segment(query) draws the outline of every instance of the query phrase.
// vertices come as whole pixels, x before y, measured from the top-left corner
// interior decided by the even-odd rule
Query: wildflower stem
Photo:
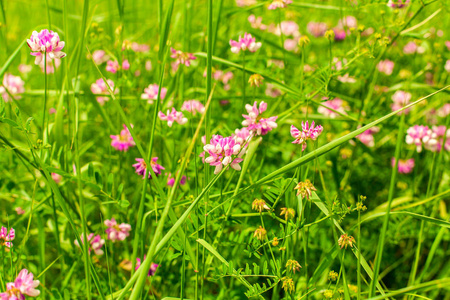
[[[395,189],[397,173],[398,171],[398,162],[400,154],[403,138],[404,132],[403,134],[405,119],[405,114],[402,114],[399,126],[397,138],[397,142],[395,152],[395,164],[392,169],[391,176],[386,213],[383,223],[378,244],[374,266],[373,278],[372,279],[369,290],[369,298],[375,296],[375,289],[378,282],[378,275],[379,275],[382,258],[385,240],[387,229],[389,222],[390,211]]]

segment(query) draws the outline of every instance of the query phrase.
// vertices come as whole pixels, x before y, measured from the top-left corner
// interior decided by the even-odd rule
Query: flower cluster
[[[237,142],[232,136],[223,138],[221,135],[213,135],[210,141],[210,143],[204,146],[204,150],[210,155],[205,160],[204,162],[216,167],[215,168],[214,174],[218,174],[224,166],[227,167],[229,165],[234,169],[238,171],[242,169],[239,163],[243,161],[242,156],[245,152],[245,150],[240,143]]]
[[[21,98],[20,94],[24,93],[25,89],[24,88],[24,81],[20,78],[22,77],[11,75],[13,74],[6,73],[3,79],[2,86],[0,86],[0,93],[5,101],[6,102],[8,102],[12,100],[9,94],[11,94],[15,99],[19,99]]]
[[[399,90],[394,93],[392,97],[393,103],[391,106],[393,112],[394,111],[398,110],[409,104],[411,99],[411,94],[407,92],[401,91]],[[411,108],[408,108],[397,114],[408,114]]]
[[[149,105],[150,104],[153,104],[154,101],[152,100],[157,100],[158,93],[159,89],[159,85],[157,84],[151,84],[146,88],[145,87],[144,92],[145,93],[141,94],[141,99],[148,100]],[[165,98],[167,91],[167,89],[163,87],[161,89],[160,99],[162,100]]]
[[[388,6],[392,8],[402,8],[408,5],[410,1],[411,0],[389,0],[387,4],[387,6]]]
[[[103,255],[104,251],[101,249],[105,243],[105,242],[104,238],[103,240],[100,235],[94,235],[94,233],[90,233],[87,239],[89,243],[88,248],[90,254],[92,250],[97,255]],[[81,240],[84,245],[84,241],[85,242],[84,234],[85,233],[81,234]],[[75,240],[74,243],[77,247],[80,247],[78,240]]]
[[[101,78],[99,79],[95,81],[97,82],[91,84],[91,90],[93,94],[101,94],[99,95],[109,94],[108,88],[106,84],[106,83],[107,83],[111,90],[115,92],[113,93],[116,94],[119,92],[119,89],[114,89],[114,82],[108,78],[106,82]],[[104,96],[99,96],[95,99],[101,104],[99,105],[104,105],[107,100],[108,102],[109,98],[110,97]]]
[[[447,130],[445,126],[433,126],[431,129],[427,126],[419,125],[415,125],[407,130],[406,141],[407,144],[414,144],[418,152],[422,152],[422,147],[433,152],[440,152],[443,146],[445,150],[450,151],[450,129]],[[446,140],[445,145],[443,145],[444,136],[446,136]]]
[[[201,114],[202,114],[205,112],[205,108],[203,104],[200,101],[196,100],[186,100],[188,101],[184,101],[181,108],[182,111],[187,111],[191,113],[192,115],[196,115],[197,112]]]
[[[382,60],[377,64],[377,68],[379,72],[389,76],[390,75],[393,73],[394,65],[395,65],[393,61],[386,59],[387,60]]]
[[[12,228],[11,227],[8,233],[8,229],[2,226],[0,230],[0,246],[4,246],[7,248],[11,248],[13,244],[12,243],[15,237],[15,230]]]
[[[110,135],[111,139],[112,139],[111,144],[111,146],[115,148],[119,151],[128,151],[129,148],[135,146],[135,143],[131,134],[129,130],[125,124],[123,124],[123,128],[120,133],[119,135]]]
[[[415,164],[415,162],[413,158],[409,159],[399,159],[398,164],[398,172],[403,174],[407,174],[411,173],[414,168]],[[394,156],[391,160],[391,163],[392,167],[395,167],[395,158]]]
[[[135,169],[136,173],[143,176],[143,178],[145,177],[145,173],[147,168],[147,164],[145,162],[143,158],[136,158],[137,163],[132,165]],[[152,170],[153,170],[156,176],[158,176],[162,173],[160,172],[165,169],[163,166],[157,163],[158,157],[153,157],[150,162]],[[152,172],[148,172],[148,178],[150,179],[152,178],[151,173]]]
[[[10,282],[6,284],[6,291],[0,294],[0,300],[25,300],[25,296],[36,297],[40,295],[40,291],[36,289],[39,286],[40,282],[39,280],[34,280],[34,275],[26,269],[22,269],[19,273],[14,282]]]
[[[114,217],[110,219],[112,220],[104,220],[104,225],[108,227],[105,231],[109,240],[113,242],[117,241],[121,241],[125,240],[125,238],[129,236],[129,231],[131,231],[131,225],[129,224],[124,223],[118,224]]]
[[[117,71],[121,69],[119,64],[117,61],[113,61],[109,60],[110,61],[107,61],[106,71],[114,74],[118,72]],[[122,65],[122,69],[124,70],[128,70],[130,67],[129,61],[127,60],[123,60]]]
[[[307,179],[303,182],[299,182],[294,189],[295,190],[297,190],[297,196],[301,196],[301,198],[306,198],[308,201],[312,195],[312,192],[317,190],[314,186],[310,181],[310,180]]]
[[[275,10],[279,8],[285,8],[290,4],[292,3],[292,0],[274,0],[268,7],[269,10]]]
[[[44,29],[39,32],[33,31],[30,39],[27,39],[27,43],[32,52],[31,51],[31,55],[36,57],[35,60],[35,64],[39,65],[43,59],[43,54],[47,54],[47,59],[63,58],[67,55],[61,51],[64,48],[65,44],[62,40],[61,42],[58,34],[50,30]]]
[[[178,111],[173,107],[172,106],[172,110],[167,110],[167,115],[165,114],[161,111],[158,112],[158,117],[163,121],[167,121],[168,126],[171,127],[172,127],[173,123],[176,122],[181,125],[183,125],[187,123],[188,119],[184,117],[183,113]]]
[[[307,25],[307,29],[309,33],[315,37],[320,37],[324,35],[328,28],[327,24],[322,22],[309,22]]]
[[[242,123],[242,125],[247,127],[248,130],[252,132],[256,135],[266,135],[270,131],[277,127],[276,119],[279,117],[274,116],[267,118],[261,118],[261,116],[267,109],[267,103],[261,102],[258,109],[256,100],[253,105],[248,104],[247,103],[245,107],[247,111],[248,115],[241,115],[246,119]]]
[[[339,112],[345,115],[348,108],[346,105],[345,101],[342,100],[338,98],[334,98],[334,99],[326,101],[321,103],[322,105],[318,107],[318,112],[323,115],[330,118],[335,118],[339,116],[340,115],[336,112]]]
[[[176,60],[173,65],[172,67],[176,70],[181,63],[187,67],[188,67],[191,65],[191,61],[196,59],[196,57],[191,53],[185,52],[179,51],[181,50],[176,50],[173,48],[171,48],[171,58],[175,59]]]
[[[243,52],[247,50],[251,52],[255,52],[262,46],[261,42],[256,42],[256,39],[252,37],[252,35],[248,33],[245,33],[243,39],[240,35],[238,41],[230,40],[231,52],[235,53],[239,53],[242,49]]]
[[[339,238],[338,243],[341,248],[341,249],[345,247],[345,250],[349,245],[352,248],[355,242],[355,241],[354,237],[348,235],[348,234],[344,234]]]
[[[175,182],[175,178],[174,176],[173,178],[171,173],[168,174],[168,179],[167,184],[168,186],[173,187]],[[180,180],[180,185],[185,185],[187,180],[187,177],[184,175],[183,174]]]
[[[291,143],[302,145],[302,151],[306,150],[308,140],[312,140],[315,141],[323,131],[323,127],[320,125],[315,126],[315,122],[313,120],[311,124],[311,125],[307,122],[309,121],[303,122],[302,120],[302,132],[293,125],[292,124],[290,130],[291,136],[296,139]]]
[[[155,274],[157,269],[159,265],[155,263],[152,263],[149,270],[148,275],[149,276],[153,276]],[[141,260],[140,258],[136,258],[136,265],[135,270],[138,270],[141,265]],[[144,257],[144,261],[146,257],[146,255],[145,254]]]
[[[368,147],[374,147],[375,143],[374,134],[379,132],[379,127],[375,126],[371,128],[370,128],[359,135],[355,137],[358,139],[365,145]]]

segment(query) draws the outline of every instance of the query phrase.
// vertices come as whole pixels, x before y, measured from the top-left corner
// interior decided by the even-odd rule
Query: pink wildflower
[[[256,42],[256,39],[252,37],[252,35],[248,33],[245,33],[243,38],[242,39],[240,35],[239,37],[239,41],[230,40],[231,52],[235,53],[239,53],[242,49],[243,52],[247,50],[251,52],[256,52],[261,46],[261,42]]]
[[[446,126],[433,126],[432,129],[428,129],[426,136],[423,137],[424,148],[433,152],[440,152],[442,148],[444,136],[447,135],[447,140],[445,145],[444,146],[445,150],[450,151],[450,130],[446,130]]]
[[[324,35],[328,28],[327,24],[322,22],[309,22],[307,25],[307,29],[309,33],[316,37],[320,37]]]
[[[176,65],[183,64],[188,67],[190,66],[192,60],[195,60],[196,58],[192,53],[184,52],[183,52],[179,50],[175,50],[174,48],[171,48],[171,58],[176,59]]]
[[[175,182],[175,177],[172,177],[172,175],[170,172],[168,175],[167,185],[171,186],[172,188]],[[183,174],[180,180],[180,184],[182,185],[185,185],[187,180],[187,177],[184,175]]]
[[[131,231],[131,225],[124,223],[118,224],[116,220],[112,217],[111,220],[106,220],[104,221],[104,225],[108,227],[105,231],[109,240],[113,242],[117,241],[121,241],[125,240],[125,238],[129,236],[129,231]]]
[[[447,60],[445,65],[444,68],[449,74],[450,72],[450,60]]]
[[[0,294],[0,300],[25,300],[25,296],[36,297],[40,295],[40,291],[36,289],[39,286],[40,282],[39,280],[34,280],[34,275],[26,269],[22,269],[19,273],[14,282],[10,282],[6,284],[6,291]]]
[[[394,66],[394,62],[387,59],[381,61],[377,64],[377,68],[379,72],[384,73],[384,74],[389,76],[390,75],[393,73]]]
[[[419,125],[413,125],[415,126],[411,127],[407,130],[406,141],[407,144],[414,144],[416,147],[417,152],[421,152],[422,150],[422,146],[423,140],[427,135],[428,130],[429,132],[429,128],[427,126]]]
[[[23,74],[26,74],[32,71],[32,66],[30,65],[24,64],[20,64],[18,67],[19,72]]]
[[[256,100],[253,105],[247,104],[245,105],[248,115],[241,115],[246,119],[242,123],[242,125],[247,127],[248,130],[256,135],[266,135],[270,131],[275,128],[277,128],[276,119],[279,117],[274,116],[267,118],[262,118],[261,116],[267,109],[267,103],[261,102],[258,109]]]
[[[335,27],[334,29],[333,27],[334,36],[334,40],[336,41],[340,41],[344,40],[347,34],[345,30],[337,27]]]
[[[320,125],[315,126],[315,122],[313,120],[311,124],[311,125],[307,122],[309,121],[303,122],[302,120],[302,132],[293,125],[292,124],[290,130],[291,136],[296,139],[291,143],[302,145],[302,151],[306,150],[307,144],[307,140],[311,140],[315,141],[323,131],[323,127]]]
[[[282,95],[282,91],[279,89],[275,87],[275,85],[268,83],[267,82],[266,87],[265,94],[270,97],[274,98],[278,97]]]
[[[59,184],[61,182],[62,176],[60,174],[56,173],[51,173],[51,176],[53,180],[54,180],[56,184]]]
[[[143,158],[135,158],[138,163],[134,164],[133,165],[137,174],[142,175],[144,179],[147,166]],[[165,168],[157,163],[158,157],[153,157],[150,162],[152,170],[153,170],[156,176],[158,176],[161,174],[161,170],[164,170]],[[150,179],[152,178],[151,173],[152,172],[148,172],[148,178]]]
[[[387,6],[388,6],[392,8],[402,8],[408,5],[410,1],[411,0],[389,0],[387,4]]]
[[[168,126],[171,127],[172,127],[173,123],[176,122],[181,125],[183,125],[187,123],[188,119],[184,117],[183,113],[181,112],[175,111],[177,110],[173,107],[172,106],[172,110],[167,110],[167,115],[166,115],[161,111],[159,111],[158,116],[162,121],[167,121]]]
[[[47,74],[51,74],[55,72],[55,67],[57,70],[61,64],[61,59],[57,58],[56,58],[53,60],[52,60],[47,57],[47,60],[45,64],[45,59],[42,59],[39,65],[40,68],[43,73],[47,72]],[[48,54],[46,55],[48,56]]]
[[[95,235],[94,237],[94,233],[90,233],[87,239],[89,243],[88,248],[89,253],[91,253],[91,251],[94,251],[95,255],[103,255],[104,251],[101,249],[105,243],[104,239],[102,239],[100,235]],[[74,243],[77,247],[80,247],[78,240],[75,240]],[[81,240],[83,244],[84,242],[84,234],[85,233],[81,234]]]
[[[247,146],[249,140],[251,139],[252,134],[251,130],[250,132],[247,127],[244,127],[240,129],[236,129],[234,134],[231,135],[231,137],[235,139],[236,142],[242,145]]]
[[[62,41],[60,41],[58,34],[50,30],[44,29],[39,32],[33,31],[32,35],[27,41],[27,43],[32,52],[31,51],[31,55],[36,57],[35,62],[36,65],[39,65],[43,59],[43,54],[46,53],[50,59],[61,58],[65,57],[67,55],[61,51],[64,47],[65,43]]]
[[[437,110],[437,114],[438,116],[443,118],[449,115],[450,113],[450,103],[446,103],[448,104],[445,104],[440,108]]]
[[[284,44],[284,49],[291,52],[296,50],[298,46],[298,40],[294,39],[285,39]]]
[[[323,102],[322,103],[323,106],[319,106],[318,108],[318,112],[323,115],[327,117],[329,117],[333,119],[339,116],[339,115],[336,111],[341,112],[339,113],[345,114],[348,109],[347,105],[346,107],[344,101],[338,98],[334,98],[334,99]],[[333,111],[329,109],[333,109],[335,111]]]
[[[248,17],[248,21],[249,21],[252,28],[257,29],[263,30],[263,31],[267,29],[267,25],[263,24],[262,21],[262,17],[256,17],[253,14]]]
[[[123,128],[120,133],[119,135],[110,135],[111,139],[112,139],[111,144],[111,146],[115,148],[119,151],[128,151],[129,148],[135,146],[135,143],[131,134],[129,130],[125,124],[123,124]]]
[[[130,64],[128,60],[123,60],[122,65],[122,69],[125,70],[129,70],[130,68]]]
[[[6,248],[10,248],[13,246],[12,241],[14,240],[15,236],[15,230],[12,228],[11,227],[8,233],[8,229],[2,226],[0,230],[0,246],[5,246]]]
[[[292,0],[274,0],[268,7],[269,10],[275,10],[279,8],[285,8],[290,4],[292,3]]]
[[[98,79],[97,79],[95,83],[91,84],[91,92],[94,94],[101,94],[106,95],[104,94],[109,94],[108,88],[106,84],[102,78]],[[95,99],[101,104],[99,105],[104,105],[107,100],[108,102],[109,98],[108,96],[99,96]],[[119,89],[114,89],[114,83],[111,79],[107,79],[107,83],[110,89],[116,94],[119,92]]]
[[[107,61],[106,71],[109,72],[110,72],[114,74],[118,71],[120,67],[118,62],[117,61],[113,61],[109,60],[110,61]]]
[[[407,174],[411,173],[415,165],[415,163],[414,159],[410,158],[412,159],[399,159],[398,164],[398,172],[403,174]],[[395,165],[395,157],[392,157],[391,162],[392,167],[396,166]]]
[[[416,53],[420,54],[425,52],[425,50],[422,46],[418,46],[414,41],[410,41],[412,42],[409,42],[404,46],[403,51],[406,54],[412,54]]]
[[[25,212],[25,210],[21,207],[16,207],[15,210],[18,215],[23,215]]]
[[[364,144],[368,147],[374,147],[375,143],[374,136],[374,134],[379,132],[380,129],[378,127],[374,126],[375,127],[370,128],[362,133],[356,137],[358,139]]]
[[[148,101],[149,104],[153,104],[154,101],[152,100],[157,100],[159,85],[157,84],[151,84],[146,88],[145,87],[144,92],[141,96],[141,99],[149,100]],[[167,89],[163,87],[161,89],[160,99],[162,100],[165,98],[167,91]]]
[[[109,60],[109,54],[108,56],[104,50],[97,50],[92,53],[92,58],[95,63],[95,64],[99,65]]]
[[[19,76],[15,76],[11,74],[7,73],[6,72],[3,79],[2,86],[0,86],[0,93],[5,101],[6,102],[10,102],[11,98],[7,91],[16,99],[20,99],[21,98],[20,94],[24,93],[25,89],[24,88],[24,82]]]
[[[218,174],[224,166],[227,168],[229,164],[234,169],[238,171],[242,169],[239,163],[243,161],[242,156],[246,150],[241,148],[241,144],[237,143],[233,137],[227,137],[225,138],[219,135],[214,135],[211,139],[209,144],[205,145],[203,149],[207,152],[210,156],[205,159],[205,163],[215,166],[214,174]]]
[[[158,267],[158,264],[152,263],[148,273],[148,276],[153,276],[155,274]],[[138,269],[141,265],[141,260],[140,258],[136,258],[136,265],[135,270],[139,270]],[[144,261],[146,257],[146,255],[145,254],[144,257]]]
[[[357,28],[357,19],[353,16],[345,16],[344,18],[339,20],[338,23],[337,27],[342,29],[347,28]]]
[[[285,36],[301,37],[300,36],[299,27],[297,23],[293,21],[282,21],[280,24],[280,26],[278,26],[274,29],[272,33],[279,36],[281,35],[281,33]]]
[[[411,95],[410,93],[398,90],[392,95],[393,104],[391,105],[392,111],[395,111],[400,109],[409,104],[411,99]],[[404,114],[408,114],[411,109],[412,108],[408,108],[403,111],[398,113],[399,115]]]
[[[201,114],[202,114],[205,112],[205,108],[203,104],[200,101],[196,100],[186,100],[188,101],[184,101],[181,108],[182,111],[187,111],[191,113],[193,114],[191,115],[196,115],[197,112]]]
[[[131,46],[131,49],[135,52],[149,52],[150,48],[150,46],[145,44],[139,44],[135,42],[133,42]]]

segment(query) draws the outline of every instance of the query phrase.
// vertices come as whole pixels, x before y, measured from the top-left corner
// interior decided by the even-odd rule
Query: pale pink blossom
[[[408,5],[410,1],[411,0],[389,0],[387,4],[387,6],[388,6],[392,8],[402,8]]]
[[[357,81],[356,78],[353,77],[348,74],[350,73],[347,73],[343,75],[338,75],[337,78],[337,80],[343,83],[355,83]]]
[[[104,239],[102,239],[100,235],[94,235],[94,233],[90,233],[87,239],[89,243],[88,248],[89,253],[91,253],[91,251],[94,251],[95,255],[103,255],[104,251],[101,249],[105,243]],[[77,247],[80,247],[78,240],[75,240],[74,243]],[[84,242],[84,233],[81,234],[81,240],[83,244]]]
[[[343,29],[336,27],[337,28],[333,28],[334,36],[334,40],[337,41],[341,41],[345,39],[347,35],[347,32]]]
[[[299,27],[297,23],[293,21],[282,21],[280,26],[277,26],[270,30],[273,34],[280,36],[282,34],[285,36],[292,36],[296,38],[300,37]]]
[[[349,108],[345,105],[345,103],[342,99],[336,98],[321,103],[322,105],[318,107],[318,112],[323,115],[330,118],[335,118],[339,116],[338,112],[345,114]],[[327,99],[326,97],[323,99]],[[329,110],[332,109],[334,110]]]
[[[191,115],[196,115],[197,112],[201,114],[202,114],[205,112],[205,108],[203,104],[200,101],[196,100],[186,100],[188,101],[184,101],[181,108],[181,111],[187,111],[191,113],[193,114]]]
[[[131,230],[131,225],[129,224],[124,223],[118,224],[115,218],[111,218],[111,220],[106,220],[104,221],[104,225],[108,227],[105,231],[107,235],[107,238],[113,242],[118,241],[122,241],[126,239],[129,235]]]
[[[15,210],[18,215],[22,215],[25,214],[25,210],[21,207],[16,207]]]
[[[125,70],[129,70],[130,68],[130,64],[128,60],[123,60],[122,65],[122,69]]]
[[[442,125],[443,126],[433,126],[432,129],[428,129],[427,134],[423,137],[422,141],[423,139],[424,148],[430,151],[435,152],[440,152],[442,149],[443,144],[444,136],[446,136],[446,144],[444,145],[444,149],[448,151],[450,151],[450,129],[446,131],[446,127]]]
[[[151,84],[146,88],[145,87],[144,92],[141,96],[141,99],[149,100],[148,101],[149,104],[153,104],[155,99],[156,101],[157,99],[159,89],[159,85],[157,84]],[[160,99],[162,100],[165,98],[167,91],[167,89],[163,87],[161,89]]]
[[[392,97],[393,103],[391,106],[392,111],[395,111],[400,109],[409,104],[412,96],[410,93],[399,90],[394,93]],[[408,108],[398,113],[399,115],[404,114],[408,114],[411,109],[412,108]]]
[[[221,70],[216,70],[214,71],[213,72],[213,78],[218,81],[221,81],[224,85],[224,90],[229,90],[230,88],[229,82],[234,76],[232,72],[231,71],[225,72]],[[207,74],[206,69],[203,75],[205,78],[207,75]]]
[[[445,65],[444,68],[449,74],[450,72],[450,60],[447,60]]]
[[[243,52],[247,50],[251,52],[256,52],[261,46],[261,42],[256,42],[256,39],[252,37],[252,35],[248,33],[245,33],[243,39],[240,35],[238,41],[230,40],[231,52],[235,53],[239,53],[242,49]]]
[[[135,146],[135,143],[131,134],[129,130],[125,124],[123,124],[123,128],[120,133],[119,135],[110,135],[111,139],[112,139],[111,144],[112,148],[113,147],[119,151],[123,151],[125,152],[129,150],[129,148]]]
[[[60,174],[56,173],[51,173],[51,176],[55,183],[58,184],[61,182],[62,178],[62,176]]]
[[[282,91],[274,86],[273,84],[267,83],[266,84],[266,88],[265,93],[266,95],[271,97],[274,98],[278,97],[282,95]]]
[[[413,158],[409,159],[399,159],[398,164],[398,172],[403,174],[407,174],[411,173],[415,165],[415,162]],[[395,165],[395,157],[392,157],[391,162],[392,167],[396,166]]]
[[[235,129],[235,133],[230,136],[235,139],[236,142],[246,147],[252,136],[252,132],[247,129],[249,128],[245,127],[244,127],[240,129]]]
[[[262,114],[267,110],[267,103],[261,102],[258,109],[257,102],[256,100],[253,105],[247,104],[245,105],[248,115],[243,114],[244,119],[245,119],[242,123],[243,126],[246,126],[249,131],[256,135],[265,135],[269,132],[277,127],[276,121],[278,117],[274,116],[267,118],[262,118]]]
[[[32,66],[30,65],[24,64],[20,64],[18,67],[19,72],[23,74],[26,74],[32,71]]]
[[[261,16],[257,17],[256,18],[253,14],[248,17],[248,21],[249,21],[252,28],[256,29],[263,30],[263,31],[267,29],[267,25],[266,25],[262,23],[262,18]]]
[[[104,105],[106,101],[109,101],[109,96],[108,98],[109,91],[107,86],[102,77],[101,79],[97,79],[95,83],[91,84],[91,92],[96,95],[105,95],[96,97],[96,100],[101,104],[99,105]],[[107,79],[107,83],[110,89],[116,94],[120,91],[119,90],[114,88],[114,83],[111,79]]]
[[[386,60],[382,60],[377,64],[377,68],[379,72],[389,76],[390,75],[393,73],[394,66],[394,62],[387,59]]]
[[[412,54],[416,53],[421,54],[425,52],[425,48],[421,47],[423,46],[418,46],[414,41],[410,41],[412,42],[409,42],[404,46],[403,51],[406,54]]]
[[[292,3],[292,0],[274,0],[268,7],[269,10],[275,10],[279,8],[285,8],[290,4]]]
[[[114,74],[118,71],[120,67],[118,62],[116,61],[108,60],[107,62],[106,71],[109,72],[113,73]]]
[[[230,136],[225,138],[219,135],[213,135],[211,139],[209,144],[205,145],[203,149],[210,155],[205,159],[205,163],[215,166],[214,174],[218,174],[222,170],[225,165],[226,169],[230,165],[234,169],[238,171],[242,169],[239,163],[243,161],[242,157],[245,153],[245,149],[241,147],[242,145],[237,142],[234,138]]]
[[[158,267],[158,264],[154,263],[152,263],[149,270],[148,275],[149,276],[153,276],[155,274]],[[141,265],[141,260],[140,258],[136,258],[136,265],[135,270],[138,270]],[[144,257],[144,261],[146,257],[146,255],[145,254]]]
[[[426,137],[429,130],[428,126],[418,125],[413,125],[415,126],[411,127],[407,130],[406,141],[407,144],[414,144],[416,147],[417,152],[422,152],[423,140]]]
[[[438,116],[443,118],[449,115],[450,113],[450,103],[447,103],[442,106],[442,107],[437,110],[437,114]]]
[[[375,145],[375,143],[374,134],[379,132],[380,129],[378,127],[374,126],[375,127],[370,128],[359,135],[355,137],[368,147],[374,147]]]
[[[11,248],[13,246],[12,242],[15,238],[15,230],[12,228],[10,228],[9,233],[7,228],[2,226],[0,230],[0,246],[3,246],[7,248]]]
[[[65,43],[62,41],[60,41],[59,34],[50,30],[44,29],[39,32],[33,31],[30,39],[27,39],[27,43],[32,52],[31,51],[31,55],[36,57],[35,62],[36,65],[39,65],[43,59],[43,55],[45,52],[50,60],[57,58],[62,58],[66,56],[66,54],[60,50],[64,49]]]
[[[152,69],[152,64],[150,60],[147,60],[145,63],[145,67],[146,71],[151,71]]]
[[[357,28],[357,19],[353,16],[345,16],[345,17],[339,20],[338,23],[337,27],[342,29],[347,28]]]
[[[171,58],[175,59],[176,61],[175,63],[177,67],[181,64],[186,65],[184,66],[188,67],[191,65],[191,61],[196,59],[196,57],[191,53],[185,52],[179,51],[181,50],[176,50],[173,48],[171,48]]]
[[[284,49],[288,51],[295,51],[298,47],[298,40],[294,39],[289,39],[289,38],[284,40]]]
[[[149,52],[150,50],[150,46],[146,44],[140,44],[136,42],[133,42],[131,45],[131,49],[135,52]]]
[[[324,35],[328,28],[327,24],[322,22],[309,22],[307,25],[307,29],[310,34],[316,37],[320,37]]]
[[[147,167],[146,163],[145,163],[144,159],[140,158],[136,158],[137,163],[132,165],[135,169],[136,173],[143,176],[143,178],[145,178],[145,174]],[[157,177],[158,176],[162,173],[160,172],[165,169],[163,166],[157,163],[158,157],[153,157],[150,161],[151,167]],[[151,179],[152,178],[151,173],[149,170],[148,174],[148,178]]]
[[[308,121],[304,122],[302,120],[302,124],[301,131],[298,129],[293,125],[291,125],[290,132],[291,136],[295,139],[292,143],[301,145],[302,147],[302,151],[306,150],[307,145],[307,141],[310,140],[315,141],[323,131],[323,127],[320,125],[315,126],[315,122],[313,120],[310,125]]]
[[[6,285],[6,291],[0,294],[0,300],[25,300],[25,296],[36,297],[40,295],[40,291],[36,289],[39,286],[40,282],[39,280],[34,280],[34,275],[26,269],[22,269],[19,273],[14,282],[8,282]]]
[[[183,113],[178,111],[173,107],[172,106],[172,110],[167,109],[167,114],[165,114],[161,111],[159,111],[158,116],[162,121],[167,121],[168,126],[171,127],[172,127],[173,123],[176,122],[181,125],[183,125],[187,123],[188,119],[184,117]]]
[[[2,84],[0,87],[0,93],[2,96],[5,102],[9,102],[12,100],[8,92],[17,100],[17,99],[21,99],[21,95],[25,92],[24,84],[25,84],[23,80],[18,76],[15,76],[11,74],[7,73],[5,73]]]
[[[53,107],[49,109],[49,114],[54,114],[58,111]]]
[[[97,50],[92,53],[92,58],[95,63],[95,64],[100,65],[103,63],[107,62],[109,59],[109,54],[108,56],[104,50]]]

